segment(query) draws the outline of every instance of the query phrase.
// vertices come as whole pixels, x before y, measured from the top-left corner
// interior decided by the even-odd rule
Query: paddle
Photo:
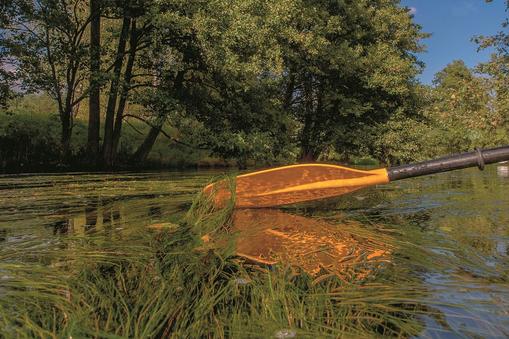
[[[296,203],[326,198],[341,195],[372,185],[388,183],[397,180],[477,166],[483,171],[485,165],[503,161],[509,159],[509,146],[482,150],[445,157],[439,159],[385,169],[361,170],[341,166],[326,164],[299,164],[269,169],[236,176],[236,208],[250,208],[269,207]],[[205,187],[204,192],[214,192],[214,201],[219,205],[230,197],[230,191],[226,188],[226,183],[222,181]]]

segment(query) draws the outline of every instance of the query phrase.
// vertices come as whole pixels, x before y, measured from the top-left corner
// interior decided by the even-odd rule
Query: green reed
[[[232,238],[228,233],[233,207],[233,198],[224,209],[215,209],[207,197],[199,196],[188,212],[175,222],[175,226],[156,231],[141,230],[123,239],[105,240],[98,235],[60,237],[42,247],[35,239],[21,239],[19,246],[0,249],[0,337],[80,338],[85,337],[108,338],[154,338],[161,337],[190,338],[317,337],[386,336],[411,337],[423,330],[422,315],[440,319],[440,314],[421,303],[428,293],[417,277],[400,265],[388,263],[366,279],[349,281],[332,275],[316,279],[297,269],[282,265],[270,267],[248,264],[234,255]],[[224,240],[221,247],[204,242],[202,237],[207,233]],[[405,245],[386,236],[383,241],[393,241],[395,261]],[[360,237],[380,237],[374,232],[364,229]]]

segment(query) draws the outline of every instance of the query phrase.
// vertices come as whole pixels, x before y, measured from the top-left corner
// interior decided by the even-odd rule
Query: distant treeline
[[[41,113],[35,106],[41,104],[47,103],[48,99],[40,96],[26,96],[16,104],[16,108],[9,114],[4,114],[0,120],[0,171],[7,172],[69,171],[95,170],[97,167],[82,160],[86,155],[87,133],[87,121],[75,120],[69,156],[64,163],[61,158],[60,129],[60,123],[57,115]],[[115,169],[131,170],[136,169],[156,169],[169,168],[178,169],[235,166],[234,162],[210,156],[210,152],[174,142],[163,136],[155,142],[151,152],[143,164],[138,164],[128,161],[136,149],[142,142],[149,128],[145,123],[134,121],[126,126],[121,138],[118,153],[118,163]]]
[[[490,61],[469,70],[462,61],[455,61],[438,73],[432,86],[420,85],[417,78],[423,66],[415,55],[424,49],[420,42],[427,36],[414,21],[411,11],[392,0],[223,0],[207,1],[145,0],[123,1],[75,0],[6,0],[0,6],[0,103],[3,107],[0,118],[0,156],[2,169],[46,168],[108,169],[156,164],[175,167],[203,162],[229,164],[245,167],[250,164],[321,160],[346,162],[359,157],[369,157],[389,164],[427,158],[436,155],[509,142],[508,35],[502,32],[494,36],[473,38],[480,48],[494,48]],[[164,147],[164,156],[156,156],[159,147]]]

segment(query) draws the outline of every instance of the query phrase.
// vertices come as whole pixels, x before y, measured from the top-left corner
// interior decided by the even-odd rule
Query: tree
[[[408,10],[398,6],[398,1],[385,0],[371,1],[324,0],[318,1],[299,0],[292,3],[293,8],[288,28],[284,30],[281,39],[285,47],[284,52],[286,69],[282,87],[283,109],[289,111],[300,124],[298,139],[301,150],[300,159],[307,161],[316,160],[327,148],[334,146],[340,154],[356,148],[365,126],[372,126],[385,121],[408,101],[412,99],[412,91],[419,68],[413,52],[420,51],[419,39],[424,36],[413,22]]]
[[[150,131],[134,155],[135,162],[144,162],[158,137],[168,125],[179,128],[180,137],[200,136],[191,146],[210,149],[215,155],[236,159],[243,168],[249,159],[269,160],[282,157],[315,160],[326,150],[334,149],[344,157],[361,152],[376,154],[375,145],[377,131],[395,116],[403,118],[415,114],[415,76],[419,71],[419,64],[412,53],[420,50],[419,39],[424,36],[413,22],[408,10],[400,8],[397,0],[276,0],[160,0],[129,0],[109,1],[83,0],[8,0],[15,4],[17,24],[10,25],[7,37],[8,51],[22,71],[20,78],[27,90],[50,92],[59,104],[64,154],[68,153],[73,116],[80,101],[89,96],[89,124],[88,153],[98,155],[100,163],[107,168],[115,165],[124,122],[129,119],[144,120],[150,127]],[[102,91],[105,98],[103,143],[98,153],[100,120],[99,95]],[[143,114],[135,114],[129,109],[134,106],[145,108]],[[90,38],[86,33],[90,24]]]
[[[491,95],[491,99],[489,103],[489,108],[492,113],[492,120],[491,122],[496,131],[495,135],[498,137],[496,142],[500,143],[505,142],[509,142],[509,55],[498,55],[496,54],[491,56],[491,61],[478,65],[477,70],[484,75],[489,76],[487,81]],[[501,136],[503,140],[499,140]]]
[[[88,135],[87,148],[88,158],[92,161],[97,162],[97,155],[99,154],[100,146],[100,98],[101,76],[101,4],[99,0],[89,0],[90,22],[90,73],[89,84],[90,88],[89,93],[89,114]]]
[[[121,133],[125,110],[132,91],[147,87],[152,87],[156,70],[154,65],[158,62],[151,60],[139,60],[142,53],[148,55],[154,52],[156,59],[158,54],[156,41],[158,40],[154,30],[154,22],[158,15],[159,3],[151,0],[127,0],[118,2],[108,8],[110,17],[121,19],[121,23],[115,52],[111,55],[112,62],[111,71],[105,74],[105,78],[110,80],[104,126],[104,134],[102,148],[102,164],[107,167],[113,166],[116,159],[118,146],[120,142]]]
[[[11,21],[7,26],[0,43],[4,50],[15,62],[15,72],[22,89],[29,92],[45,91],[58,103],[58,111],[61,124],[61,140],[62,154],[64,158],[69,156],[71,138],[74,118],[77,113],[77,108],[81,101],[86,98],[87,94],[84,83],[88,74],[86,65],[87,45],[85,37],[85,32],[90,20],[88,13],[88,3],[84,0],[72,0],[64,1],[42,0],[37,1],[25,0],[13,0],[10,4],[10,9],[12,14]]]
[[[440,149],[437,141],[442,140],[441,135],[437,138],[437,131],[442,131],[435,129],[434,121],[426,114],[427,110],[432,105],[432,94],[433,90],[430,86],[419,84],[412,89],[414,99],[410,101],[404,106],[395,111],[387,121],[377,124],[373,127],[368,127],[361,130],[364,135],[364,142],[359,137],[360,144],[356,147],[361,151],[357,155],[368,155],[373,157],[388,165],[426,160],[434,157],[443,155],[442,149]]]
[[[399,110],[385,123],[381,124],[375,132],[375,153],[377,157],[385,162],[391,163],[406,162],[427,159],[445,154],[469,151],[477,147],[488,147],[503,144],[506,133],[501,133],[500,128],[501,115],[494,102],[493,78],[478,75],[473,69],[468,68],[462,60],[455,60],[435,75],[432,86],[420,85],[414,88],[415,94],[410,106],[405,107],[405,111],[416,112],[411,117]]]
[[[138,97],[139,101],[151,114],[143,118],[151,125],[151,132],[135,154],[135,162],[144,162],[164,123],[169,120],[173,126],[178,126],[181,121],[195,121],[203,133],[196,147],[209,148],[214,154],[240,159],[239,164],[243,167],[248,153],[253,154],[253,148],[240,146],[248,140],[262,140],[268,142],[284,140],[285,137],[273,138],[270,131],[279,128],[281,118],[273,99],[277,101],[278,57],[276,41],[270,31],[269,17],[274,5],[272,1],[203,1],[197,0],[184,3],[175,1],[162,2],[155,20],[157,25],[153,36],[157,37],[156,48],[151,49],[149,60],[155,61],[146,68],[155,70],[154,86],[148,88]]]
[[[493,48],[494,52],[488,62],[482,63],[478,66],[477,70],[481,73],[488,76],[491,94],[493,92],[493,99],[490,105],[490,109],[495,113],[493,124],[496,128],[497,133],[494,135],[498,137],[500,143],[502,138],[505,142],[509,142],[509,33],[507,29],[509,28],[509,18],[506,18],[502,24],[502,30],[491,36],[478,36],[473,39],[479,46],[479,49],[484,49]],[[509,10],[509,1],[506,1],[507,10]]]
[[[11,1],[5,1],[0,6],[0,108],[6,108],[9,100],[13,95],[11,88],[14,77],[11,57],[10,59],[8,52],[2,42],[5,41],[7,34],[7,27],[9,26],[13,13],[13,7]]]
[[[13,76],[9,70],[4,68],[5,67],[4,62],[0,63],[0,108],[6,108],[8,104],[9,99],[11,99],[13,95],[13,93],[11,89]]]
[[[497,114],[491,107],[490,83],[489,79],[478,76],[460,60],[455,60],[437,73],[433,82],[434,86],[431,92],[431,101],[427,113],[435,130],[441,131],[438,141],[442,148],[444,153],[452,153],[470,150],[476,147],[488,146],[492,145],[493,136],[497,121]]]

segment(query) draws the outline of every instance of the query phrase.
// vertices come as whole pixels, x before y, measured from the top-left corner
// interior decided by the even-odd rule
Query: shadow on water
[[[418,335],[423,337],[454,336],[483,336],[504,337],[509,335],[509,206],[509,178],[492,166],[483,171],[467,170],[398,182],[359,191],[341,198],[275,210],[246,210],[235,212],[233,233],[236,240],[237,252],[242,257],[271,266],[281,262],[293,264],[312,274],[358,275],[361,284],[376,283],[381,285],[378,298],[389,292],[413,300],[416,311],[413,316],[421,325]],[[85,174],[9,177],[0,177],[0,241],[5,263],[30,257],[13,258],[9,253],[20,248],[47,250],[60,237],[84,237],[107,240],[103,246],[116,240],[132,240],[150,224],[171,223],[180,218],[188,208],[193,197],[212,177],[212,173],[159,173],[137,174],[122,173],[105,175]]]

